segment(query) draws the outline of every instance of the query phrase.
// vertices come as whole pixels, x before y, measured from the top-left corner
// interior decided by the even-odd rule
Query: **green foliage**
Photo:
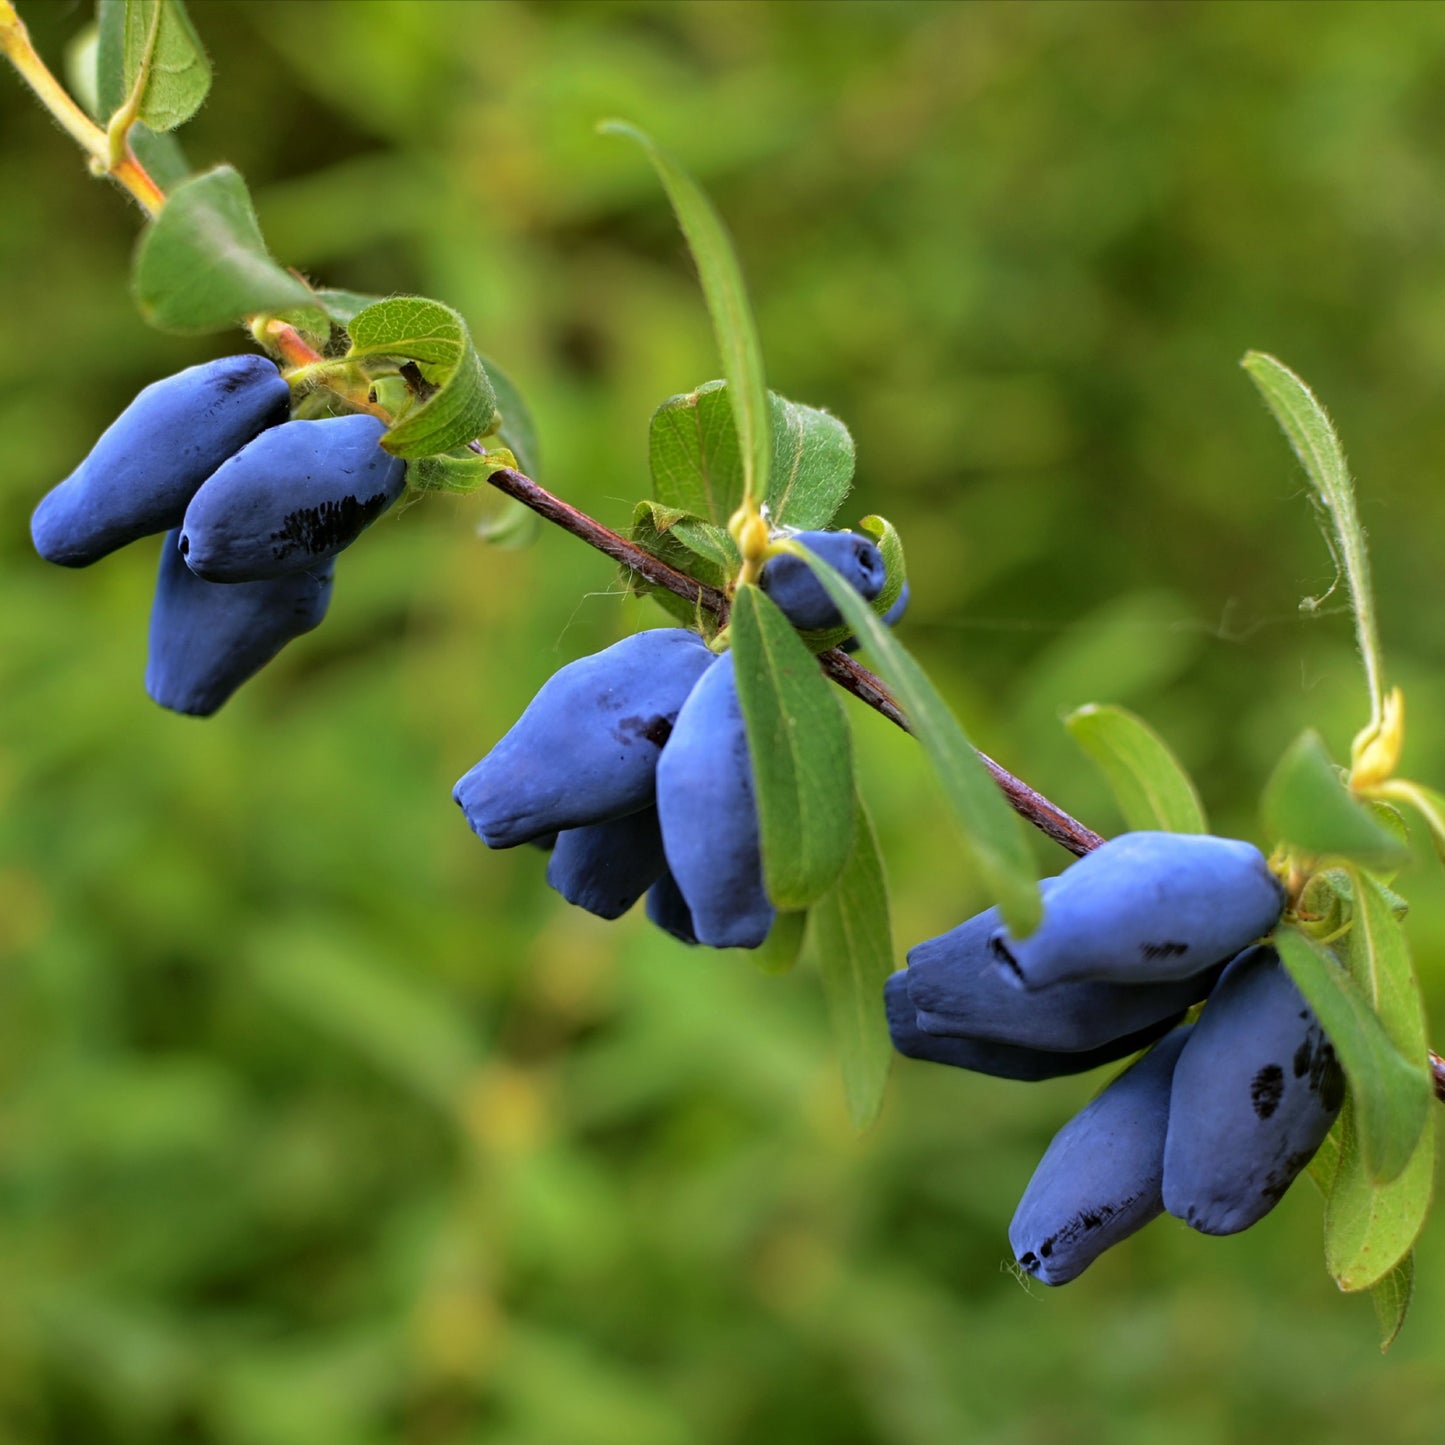
[[[161,330],[190,334],[230,329],[247,314],[306,306],[312,294],[306,286],[275,263],[267,251],[245,182],[234,168],[224,165],[190,178],[171,193],[164,208],[144,229],[136,253],[132,280],[136,299],[147,321]]]
[[[881,1106],[893,1052],[882,1002],[884,985],[894,966],[886,880],[875,829],[860,798],[856,798],[850,850],[844,869],[831,888],[809,909],[805,952],[821,975],[835,1042],[839,1056],[849,1113],[855,1128],[863,1129],[873,1122]]]
[[[664,505],[724,526],[744,499],[745,479],[727,382],[713,381],[662,402],[652,417],[649,434],[649,454],[654,498]],[[826,527],[850,490],[854,468],[854,446],[847,428],[834,416],[769,392],[768,396],[773,454],[766,500],[772,524],[805,530]]]
[[[1382,865],[1400,861],[1404,851],[1399,837],[1350,794],[1318,733],[1311,729],[1300,735],[1285,753],[1266,784],[1262,804],[1263,820],[1269,834],[1315,857],[1341,857]]]
[[[1043,911],[1034,869],[1021,833],[1022,825],[1011,811],[964,732],[929,677],[872,610],[832,567],[804,549],[799,550],[860,642],[872,652],[907,715],[910,728],[930,760],[961,830],[967,853],[1011,931],[1022,938],[1035,927]]]
[[[1371,1291],[1380,1331],[1380,1348],[1382,1354],[1388,1351],[1398,1337],[1408,1310],[1414,1291],[1414,1256],[1411,1252]]]
[[[879,548],[884,560],[886,575],[884,588],[872,604],[874,610],[880,617],[885,616],[899,597],[907,580],[907,567],[902,540],[896,528],[885,517],[870,514],[860,520],[859,530],[871,537]]]
[[[1293,928],[1284,927],[1276,935],[1276,943],[1286,967],[1330,1038],[1348,1079],[1365,1170],[1371,1183],[1386,1184],[1402,1175],[1415,1152],[1431,1103],[1431,1091],[1423,1063],[1410,1063],[1399,1052],[1359,986],[1330,953]]]
[[[1086,754],[1099,766],[1109,781],[1129,829],[1208,833],[1202,802],[1193,781],[1161,737],[1146,722],[1124,708],[1112,705],[1087,704],[1065,717],[1065,725]]]
[[[747,728],[759,819],[766,890],[775,907],[786,910],[804,909],[832,889],[852,852],[854,821],[851,748],[847,722],[838,695],[781,611],[754,585],[738,589],[729,621],[737,687]]]
[[[600,128],[603,132],[628,137],[643,147],[662,182],[695,261],[712,322],[725,377],[736,399],[732,411],[742,469],[744,495],[758,500],[768,494],[772,456],[769,409],[761,347],[738,260],[726,230],[712,203],[684,168],[644,132],[625,122],[607,121]]]
[[[429,390],[392,423],[381,444],[394,455],[411,459],[444,452],[491,432],[500,421],[491,383],[460,314],[444,304],[421,297],[394,297],[376,303],[355,314],[346,327],[352,341],[347,360],[387,360],[415,362]]]
[[[97,58],[98,90],[103,114],[108,118],[123,106],[154,133],[167,133],[189,120],[203,104],[211,86],[211,68],[200,40],[180,0],[98,0],[99,37]]]

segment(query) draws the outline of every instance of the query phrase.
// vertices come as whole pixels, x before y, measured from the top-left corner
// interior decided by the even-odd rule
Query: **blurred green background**
[[[1319,1200],[1304,1182],[1251,1234],[1213,1241],[1163,1219],[1057,1293],[1008,1273],[1006,1224],[1044,1144],[1101,1079],[1023,1087],[900,1062],[880,1124],[860,1139],[848,1128],[816,979],[763,977],[744,956],[684,951],[633,917],[608,926],[559,903],[533,850],[487,855],[447,794],[556,666],[665,615],[621,594],[611,565],[560,532],[511,553],[476,541],[487,499],[433,499],[383,523],[342,561],[332,614],[207,723],[167,715],[141,689],[153,542],[78,574],[45,567],[28,548],[27,514],[143,383],[239,344],[148,333],[125,292],[137,220],[7,73],[0,78],[0,1441],[252,1445],[646,1445],[768,1441],[882,1444],[1437,1439],[1445,1413],[1445,1224],[1421,1239],[1416,1306],[1400,1344],[1381,1361],[1369,1303],[1338,1296],[1319,1263]],[[1216,830],[1258,838],[1255,798],[1276,756],[1309,723],[1342,755],[1366,708],[1340,593],[1310,618],[1297,605],[1333,580],[1293,459],[1236,362],[1250,345],[1277,352],[1318,387],[1350,445],[1372,541],[1390,671],[1410,703],[1407,774],[1445,784],[1441,539],[1445,531],[1445,7],[1435,4],[449,3],[204,0],[193,7],[218,83],[184,140],[196,165],[232,160],[250,179],[273,252],[328,284],[447,298],[530,397],[543,434],[542,481],[615,526],[644,489],[650,409],[718,372],[701,298],[665,201],[639,152],[592,130],[613,113],[642,123],[695,169],[732,225],[753,290],[773,386],[843,416],[858,441],[859,486],[842,520],[881,510],[908,542],[915,608],[904,629],[981,745],[1104,832],[1120,820],[1057,717],[1085,700],[1123,701],[1152,720],[1196,772]],[[906,737],[850,706],[892,881],[898,953],[987,903],[959,865],[934,785]],[[1400,883],[1427,991],[1445,1018],[1445,889],[1425,849]],[[21,0],[39,45],[58,65],[84,6]]]

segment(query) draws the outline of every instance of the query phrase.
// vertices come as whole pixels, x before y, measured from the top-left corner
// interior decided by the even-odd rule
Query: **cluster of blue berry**
[[[457,783],[453,794],[473,830],[493,849],[535,842],[551,849],[547,881],[570,902],[606,919],[618,918],[646,894],[648,917],[680,941],[716,947],[759,947],[768,935],[776,913],[765,892],[750,755],[731,653],[716,656],[696,633],[682,628],[644,631],[564,667],[549,679],[501,741]],[[801,557],[780,553],[761,570],[760,585],[794,625],[805,630],[838,626],[842,619]],[[807,532],[793,539],[828,562],[868,601],[880,595],[886,578],[882,554],[868,538],[849,532]]]
[[[896,1049],[908,1056],[1009,1078],[1035,1080],[1072,1074],[1149,1049],[1059,1132],[1045,1153],[1015,1213],[1009,1236],[1019,1267],[1052,1285],[1072,1280],[1106,1249],[1166,1211],[1206,1234],[1230,1234],[1252,1226],[1274,1206],[1323,1142],[1343,1103],[1344,1080],[1328,1040],[1272,948],[1255,944],[1277,924],[1285,896],[1261,853],[1247,842],[1205,836],[1137,831],[1106,843],[1042,886],[1045,917],[1032,936],[1015,940],[992,909],[915,948],[885,988],[889,1023]],[[1182,1023],[1187,1009],[1208,999],[1197,1023]]]
[[[291,391],[274,364],[260,355],[240,355],[193,367],[146,387],[106,431],[74,472],[44,497],[31,519],[33,543],[42,557],[64,566],[82,567],[143,536],[165,532],[150,630],[145,686],[156,703],[183,714],[210,715],[291,640],[319,624],[330,600],[334,557],[403,493],[406,465],[380,448],[386,425],[368,414],[291,421]]]

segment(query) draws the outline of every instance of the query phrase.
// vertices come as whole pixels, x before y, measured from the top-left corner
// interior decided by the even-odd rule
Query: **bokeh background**
[[[900,1062],[881,1121],[861,1139],[848,1127],[816,978],[763,976],[745,956],[685,951],[632,918],[606,926],[551,896],[534,850],[487,855],[447,794],[556,666],[665,615],[621,594],[612,566],[560,532],[512,552],[476,540],[487,499],[433,499],[381,524],[342,561],[332,614],[207,723],[167,715],[141,689],[154,543],[77,574],[45,567],[28,550],[27,514],[143,383],[239,345],[149,333],[125,289],[136,217],[6,73],[0,94],[0,1441],[225,1445],[659,1445],[743,1441],[894,1445],[1437,1439],[1445,1413],[1445,1225],[1426,1229],[1406,1335],[1382,1361],[1368,1302],[1339,1296],[1320,1267],[1318,1198],[1304,1181],[1249,1235],[1213,1241],[1161,1220],[1060,1292],[1021,1287],[1007,1269],[1006,1223],[1042,1148],[1100,1077],[1023,1087]],[[1105,832],[1120,819],[1058,719],[1085,700],[1122,701],[1151,719],[1195,771],[1217,831],[1258,838],[1257,794],[1277,755],[1308,724],[1343,755],[1366,706],[1341,594],[1301,616],[1334,577],[1291,456],[1236,362],[1251,345],[1281,354],[1321,391],[1350,446],[1372,541],[1390,671],[1410,701],[1407,774],[1444,784],[1445,8],[1437,4],[464,3],[192,0],[218,79],[184,143],[198,166],[230,159],[249,177],[273,252],[330,284],[447,298],[529,395],[543,435],[542,480],[615,526],[644,491],[650,409],[718,372],[691,264],[642,155],[592,128],[614,113],[645,125],[698,173],[731,223],[753,290],[773,386],[843,416],[858,442],[859,483],[843,519],[883,511],[907,541],[915,607],[904,629],[981,745]],[[860,708],[851,708],[892,883],[897,952],[985,905],[912,744]],[[1445,1021],[1445,886],[1424,847],[1401,882],[1427,993]],[[38,42],[55,63],[88,16],[79,4],[21,0]]]

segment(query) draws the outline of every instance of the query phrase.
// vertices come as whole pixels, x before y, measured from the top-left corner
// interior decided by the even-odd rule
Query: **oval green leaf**
[[[855,798],[854,842],[845,867],[834,886],[809,909],[804,951],[820,972],[832,1030],[839,1056],[848,1111],[855,1128],[863,1129],[873,1121],[879,1110],[893,1054],[883,1003],[884,984],[893,970],[893,953],[886,883],[875,831],[860,798]]]
[[[960,866],[971,867],[981,877],[1011,932],[1020,938],[1032,932],[1043,912],[1033,862],[1019,822],[942,697],[924,671],[872,609],[835,569],[802,547],[799,551],[843,616],[861,646],[868,648],[907,716],[910,730],[922,745],[939,778],[946,799],[960,824],[967,855]]]
[[[173,191],[161,212],[148,223],[141,236],[133,267],[133,287],[140,310],[149,323],[165,331],[193,334],[230,329],[248,315],[308,306],[313,296],[308,287],[279,266],[268,254],[245,182],[232,166],[221,166],[191,178]]]
[[[204,102],[211,86],[211,65],[181,0],[98,0],[97,86],[102,115],[106,120],[127,105],[132,116],[158,134],[170,131],[191,118]]]
[[[1137,715],[1117,705],[1087,704],[1065,717],[1065,725],[1085,753],[1103,771],[1130,830],[1156,830],[1201,834],[1209,832],[1203,806],[1193,781],[1163,739]]]
[[[1274,941],[1290,975],[1317,1015],[1348,1077],[1363,1161],[1370,1180],[1381,1185],[1399,1177],[1409,1163],[1425,1126],[1432,1096],[1426,1070],[1402,1057],[1353,978],[1324,950],[1292,927],[1280,928]]]
[[[804,908],[831,888],[847,861],[852,844],[853,819],[851,742],[846,719],[836,693],[784,615],[757,587],[745,586],[737,592],[729,624],[737,685],[746,726],[756,793],[766,890],[775,906],[784,910]]]

